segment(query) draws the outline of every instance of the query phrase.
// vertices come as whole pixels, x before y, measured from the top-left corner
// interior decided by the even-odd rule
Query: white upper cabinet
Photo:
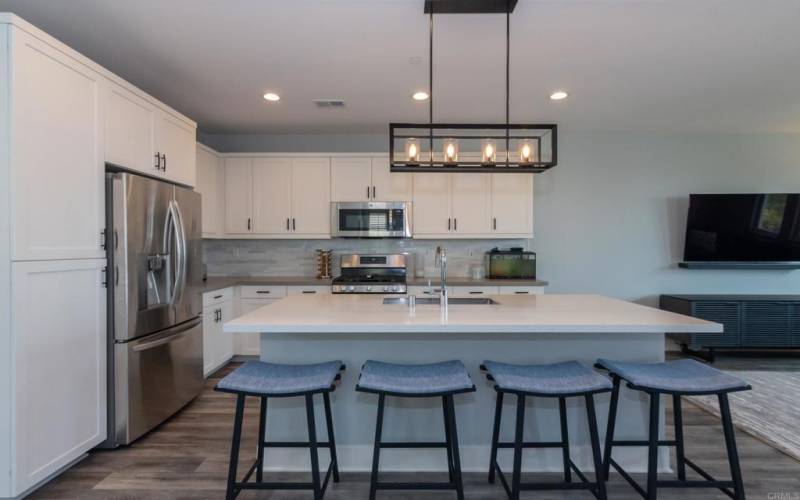
[[[390,173],[388,157],[376,157],[372,158],[364,157],[336,157],[331,160],[331,199],[335,202],[378,201],[411,201],[412,193],[412,186],[411,175],[406,173]]]
[[[19,493],[46,479],[74,461],[106,438],[107,425],[106,386],[107,375],[106,298],[106,290],[102,285],[102,271],[106,262],[101,259],[81,259],[14,263],[12,268],[13,348],[13,402],[3,401],[4,409],[12,408],[15,423],[12,477],[15,491]]]
[[[254,224],[253,233],[268,235],[286,235],[291,232],[292,162],[288,159],[254,158],[253,163],[253,174],[252,185],[255,193],[254,200]]]
[[[492,233],[499,237],[533,237],[533,174],[491,174],[491,214],[492,218],[491,225]]]
[[[195,191],[201,194],[202,212],[202,233],[204,238],[216,238],[224,235],[223,225],[224,213],[224,171],[221,158],[212,150],[198,143],[196,150],[197,177]]]
[[[471,174],[451,174],[451,180],[452,232],[461,237],[479,237],[487,233],[489,226],[490,194],[490,174],[469,173]]]
[[[104,77],[65,53],[16,27],[12,27],[10,70],[11,75],[10,154],[11,204],[11,237],[13,241],[13,261],[31,260],[104,258],[100,231],[104,228],[104,175],[102,110]]]
[[[224,163],[225,195],[225,215],[224,222],[226,234],[239,235],[249,234],[253,227],[253,177],[252,166],[253,160],[249,158],[227,158]]]
[[[372,200],[377,201],[412,201],[412,174],[408,173],[390,173],[389,157],[377,157],[371,159],[372,191]]]
[[[196,178],[196,155],[195,151],[196,143],[196,127],[164,111],[158,110],[156,122],[156,150],[161,156],[161,170],[166,178],[174,182],[189,186],[194,186]]]
[[[532,174],[444,173],[414,173],[413,198],[413,232],[415,238],[530,238],[533,234],[533,185]]]
[[[372,162],[371,158],[333,158],[331,161],[331,199],[335,202],[348,202],[367,201],[371,200],[372,182],[371,176]]]
[[[161,108],[128,89],[112,81],[107,81],[105,95],[105,162],[188,186],[194,186],[196,179],[196,125]]]
[[[225,235],[253,238],[298,238],[321,239],[330,238],[330,158],[242,158],[237,157],[225,159]]]
[[[413,205],[412,210],[413,224],[412,228],[414,237],[431,237],[441,235],[448,235],[452,229],[451,205],[450,200],[450,174],[430,173],[414,173]]]
[[[298,158],[292,160],[292,234],[296,237],[319,238],[330,238],[330,160],[326,158]]]
[[[156,176],[160,171],[155,156],[154,136],[155,108],[139,96],[120,86],[113,84],[108,84],[105,118],[105,162],[135,170]]]

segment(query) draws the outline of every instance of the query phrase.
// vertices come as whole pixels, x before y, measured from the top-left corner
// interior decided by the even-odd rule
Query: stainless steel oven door
[[[202,318],[197,318],[166,330],[133,341],[115,344],[115,398],[116,414],[115,431],[118,444],[128,444],[161,423],[199,395],[204,387],[202,350]]]
[[[331,204],[331,220],[332,236],[342,238],[408,238],[412,236],[411,222],[412,216],[410,202],[336,202]]]

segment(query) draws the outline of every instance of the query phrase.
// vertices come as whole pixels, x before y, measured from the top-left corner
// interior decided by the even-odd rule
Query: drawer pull
[[[516,291],[513,293],[518,294],[528,294],[531,292],[527,291]]]
[[[312,290],[304,290],[303,289],[302,294],[316,294],[316,291]]]
[[[212,297],[215,299],[218,299],[223,297],[223,295],[217,295]]]
[[[258,294],[268,294],[271,292],[268,290],[259,290],[255,292]]]
[[[469,291],[470,294],[482,294],[485,292],[481,291]]]

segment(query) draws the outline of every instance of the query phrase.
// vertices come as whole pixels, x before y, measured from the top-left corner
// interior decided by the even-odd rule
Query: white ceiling
[[[194,119],[208,133],[386,132],[389,121],[427,121],[427,103],[412,102],[410,93],[427,87],[428,24],[418,0],[0,0],[0,11],[14,12]],[[640,130],[662,132],[800,132],[800,0],[520,0],[512,19],[511,121],[557,122],[561,128],[587,130]],[[435,17],[434,113],[436,121],[502,121],[504,117],[504,15],[452,15]],[[310,102],[316,98],[345,99],[346,109],[318,109]],[[551,102],[547,95],[559,87],[571,92],[567,101]],[[283,97],[277,105],[267,104],[260,96],[269,88]]]

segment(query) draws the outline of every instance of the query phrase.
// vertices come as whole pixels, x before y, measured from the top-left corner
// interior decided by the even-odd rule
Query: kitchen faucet
[[[447,307],[447,290],[446,285],[447,263],[447,258],[445,249],[441,246],[436,245],[435,266],[440,268],[440,307]]]

